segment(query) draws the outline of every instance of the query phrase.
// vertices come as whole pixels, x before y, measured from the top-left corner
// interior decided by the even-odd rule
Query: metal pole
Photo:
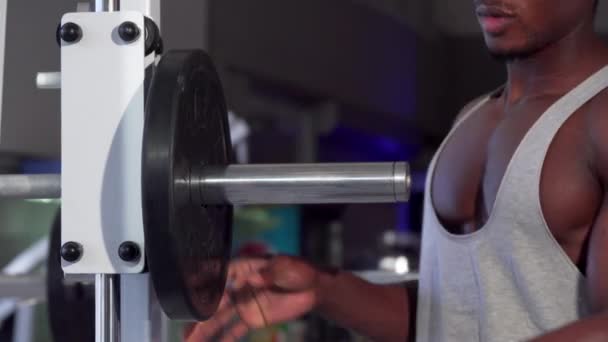
[[[43,199],[60,198],[61,194],[61,176],[57,174],[48,175],[0,175],[0,198],[25,199],[30,198]]]
[[[4,71],[5,49],[7,26],[7,18],[8,4],[8,0],[0,0],[0,118],[2,117],[3,101],[3,93]]]
[[[119,286],[118,275],[102,274],[95,274],[96,301],[96,342],[120,342],[120,327]]]
[[[201,204],[233,204],[237,205],[258,204],[308,204],[339,203],[387,203],[404,202],[409,199],[411,182],[408,163],[401,163],[303,164],[259,165],[231,165],[223,167],[214,167],[210,166],[194,171],[189,188],[192,196],[199,200]]]
[[[18,301],[38,301],[46,299],[46,278],[41,275],[25,275],[13,276],[1,275],[0,280],[0,304],[16,303]]]
[[[97,12],[110,12],[119,11],[120,9],[120,1],[118,0],[90,0],[91,4],[92,11]]]
[[[121,342],[120,317],[120,283],[118,275],[102,274],[95,274],[95,286],[96,296],[95,300],[96,338],[96,342]],[[92,12],[114,12],[120,10],[120,0],[90,0],[91,8]]]
[[[404,162],[396,163],[367,163],[305,164],[232,165],[224,167],[208,166],[194,172],[189,189],[194,197],[199,199],[204,204],[290,204],[355,203],[387,203],[404,202],[409,199],[411,182],[408,164]],[[0,175],[0,198],[24,199],[29,198],[61,198],[61,176],[56,174],[45,175]]]

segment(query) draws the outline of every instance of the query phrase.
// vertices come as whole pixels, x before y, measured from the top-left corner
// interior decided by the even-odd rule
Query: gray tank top
[[[608,86],[608,67],[605,67],[553,104],[530,129],[518,147],[507,168],[487,223],[479,230],[469,235],[453,235],[442,226],[432,205],[430,188],[438,156],[454,131],[488,99],[482,100],[456,124],[431,162],[426,182],[422,250],[418,293],[417,342],[454,341],[522,341],[570,323],[586,315],[588,306],[584,288],[584,277],[558,244],[549,230],[541,212],[539,191],[542,166],[552,140],[565,121],[580,107]]]

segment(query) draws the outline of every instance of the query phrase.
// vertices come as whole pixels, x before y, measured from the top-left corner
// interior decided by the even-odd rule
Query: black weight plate
[[[189,183],[191,169],[207,165],[226,165],[232,161],[232,152],[225,100],[219,78],[209,56],[198,50],[184,51],[170,51],[163,56],[155,71],[146,103],[146,116],[142,165],[144,223],[148,266],[159,301],[166,314],[173,319],[202,321],[208,319],[216,310],[224,290],[231,245],[232,206],[204,206],[191,198]]]
[[[95,342],[95,290],[94,283],[72,282],[65,280],[61,265],[60,255],[61,243],[61,226],[60,213],[55,218],[51,231],[49,242],[49,253],[47,261],[47,275],[46,279],[47,291],[47,303],[49,323],[53,341],[60,342]]]

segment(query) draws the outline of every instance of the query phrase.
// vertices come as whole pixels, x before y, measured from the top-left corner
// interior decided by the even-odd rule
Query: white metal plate
[[[62,262],[63,269],[67,274],[136,273],[143,271],[145,257],[141,197],[141,159],[144,118],[144,19],[142,14],[137,12],[114,12],[110,13],[69,13],[62,18],[62,23],[73,22],[81,27],[83,34],[81,40],[73,44],[63,43],[61,48],[62,154],[62,244],[72,240],[82,245],[84,252],[80,260],[74,263]],[[142,256],[137,263],[126,263],[118,257],[119,244],[126,241],[136,242],[141,248]],[[134,43],[126,44],[118,37],[117,28],[125,21],[135,22],[141,30],[140,38]]]

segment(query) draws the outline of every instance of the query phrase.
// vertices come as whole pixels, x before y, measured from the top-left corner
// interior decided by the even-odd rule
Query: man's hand
[[[305,262],[295,258],[287,257],[277,257],[270,259],[246,259],[232,262],[229,268],[227,287],[217,312],[210,320],[197,324],[186,329],[185,336],[186,342],[205,342],[217,337],[221,342],[230,342],[237,341],[251,330],[261,328],[270,325],[295,319],[314,309],[319,300],[318,286],[320,275],[316,269]]]

